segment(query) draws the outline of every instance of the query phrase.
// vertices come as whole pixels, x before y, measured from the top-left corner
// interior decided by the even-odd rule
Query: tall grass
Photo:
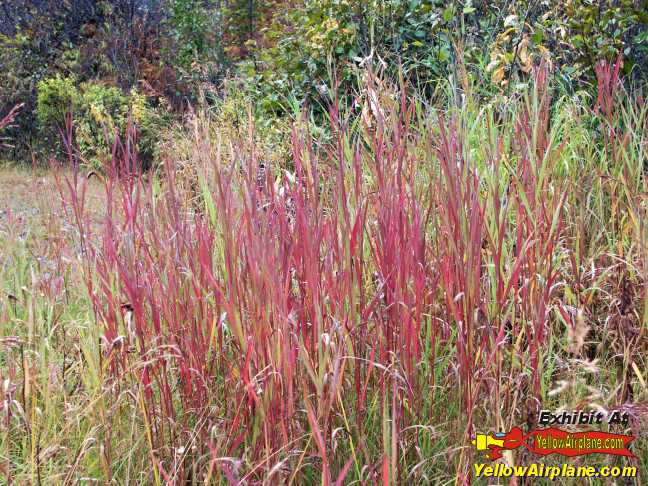
[[[503,110],[497,105],[480,105],[471,94],[441,110],[428,107],[402,89],[368,76],[354,108],[331,103],[329,137],[319,136],[306,116],[296,119],[290,143],[291,155],[283,164],[268,161],[256,142],[254,122],[241,138],[218,139],[204,119],[192,126],[193,147],[182,157],[194,164],[196,177],[189,184],[179,179],[172,155],[157,173],[141,174],[126,143],[100,181],[106,211],[99,222],[88,204],[88,177],[58,172],[58,184],[68,215],[78,233],[79,269],[101,336],[99,345],[87,343],[85,364],[94,377],[92,440],[78,457],[95,458],[94,474],[108,481],[165,484],[326,484],[469,483],[476,456],[469,442],[476,432],[536,424],[539,409],[569,406],[630,410],[630,429],[640,436],[646,419],[646,326],[648,322],[645,212],[646,108],[641,96],[626,97],[613,66],[601,65],[599,99],[593,106],[552,93],[550,71],[543,65],[534,74],[532,87]],[[71,481],[82,467],[81,459],[65,469]],[[521,453],[506,459],[518,464],[534,460]],[[639,446],[637,463],[646,460],[646,447]]]
[[[18,105],[13,108],[2,118],[0,118],[0,135],[6,129],[12,127],[14,121],[23,105]],[[7,141],[6,137],[0,137],[0,148],[9,148],[10,146]]]

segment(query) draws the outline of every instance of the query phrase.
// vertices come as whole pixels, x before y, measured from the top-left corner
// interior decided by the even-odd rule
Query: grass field
[[[504,103],[483,104],[469,95],[440,109],[368,79],[355,109],[332,105],[327,133],[315,130],[309,119],[296,120],[284,160],[277,162],[256,141],[253,127],[239,136],[226,135],[206,115],[189,122],[180,143],[156,172],[138,174],[126,149],[103,174],[67,169],[0,169],[0,461],[2,483],[21,484],[488,484],[474,478],[473,464],[485,461],[470,443],[477,433],[537,427],[539,410],[616,410],[629,414],[627,425],[603,425],[603,430],[634,435],[634,459],[604,455],[570,458],[534,456],[522,448],[505,454],[501,462],[637,467],[640,476],[632,480],[587,480],[594,484],[645,484],[648,459],[648,290],[647,107],[640,94],[627,95],[616,82],[612,67],[599,67],[599,100],[559,93],[543,69],[536,71],[534,87]]]

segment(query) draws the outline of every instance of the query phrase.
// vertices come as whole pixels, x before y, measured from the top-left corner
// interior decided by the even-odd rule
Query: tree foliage
[[[470,82],[486,96],[507,90],[512,83],[526,82],[532,66],[545,58],[573,89],[585,85],[595,77],[593,67],[599,58],[613,59],[621,54],[625,75],[645,80],[648,49],[648,0],[490,0],[301,0],[297,2],[244,0],[128,0],[102,1],[76,0],[17,0],[0,4],[0,108],[4,113],[19,103],[26,104],[13,130],[21,149],[38,150],[43,143],[43,120],[37,119],[38,87],[53,88],[57,80],[72,79],[76,89],[90,82],[119,90],[126,98],[134,89],[152,107],[170,106],[174,114],[199,101],[203,94],[222,96],[222,81],[235,76],[246,93],[254,99],[257,112],[268,114],[284,113],[289,99],[317,106],[331,96],[326,88],[335,80],[341,95],[354,91],[358,72],[370,62],[393,74],[401,73],[424,93],[433,94],[440,79],[451,77],[460,86]]]

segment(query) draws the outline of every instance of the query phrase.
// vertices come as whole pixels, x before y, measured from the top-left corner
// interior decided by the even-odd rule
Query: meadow
[[[110,165],[97,171],[70,146],[68,160],[51,159],[46,167],[5,167],[0,170],[0,472],[4,484],[488,484],[474,478],[474,464],[485,460],[470,442],[479,433],[537,427],[539,410],[591,410],[628,413],[629,423],[602,429],[637,437],[630,447],[636,458],[597,455],[569,458],[572,465],[636,466],[640,475],[623,484],[645,484],[648,459],[648,197],[648,109],[641,87],[625,87],[613,62],[596,65],[597,87],[594,96],[562,90],[546,63],[534,68],[527,88],[506,97],[483,100],[466,81],[459,91],[450,85],[436,104],[394,79],[366,71],[353,99],[332,97],[323,122],[298,109],[284,122],[282,143],[266,144],[251,115],[233,130],[208,109],[193,112],[165,146],[160,164],[142,172],[133,146],[134,130],[114,146]],[[505,453],[502,464],[521,465],[540,461],[523,448]],[[541,460],[560,466],[565,459],[554,455]],[[589,484],[622,484],[614,480],[591,480]]]

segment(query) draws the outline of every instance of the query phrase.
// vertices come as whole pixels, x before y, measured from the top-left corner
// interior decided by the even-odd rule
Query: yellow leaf
[[[530,56],[526,47],[525,45],[524,48],[519,50],[519,56],[521,63],[525,65],[530,63],[531,61]]]
[[[493,83],[498,84],[504,79],[504,67],[502,66],[495,70],[492,75],[491,79]]]

